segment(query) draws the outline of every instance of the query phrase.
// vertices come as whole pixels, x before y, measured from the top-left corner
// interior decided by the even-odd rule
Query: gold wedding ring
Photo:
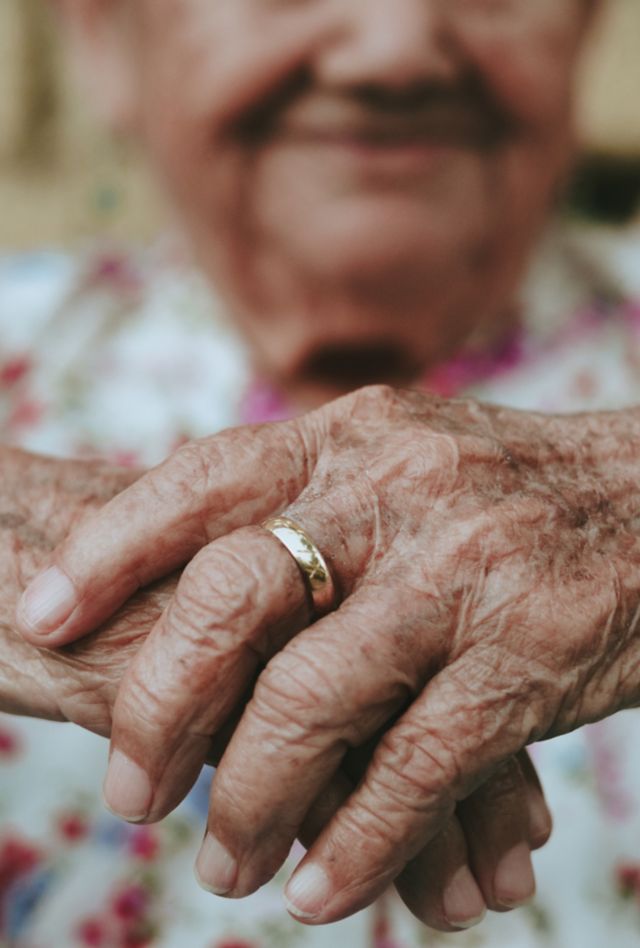
[[[320,617],[332,611],[335,606],[336,590],[330,570],[321,552],[307,533],[297,522],[282,516],[267,520],[262,524],[263,528],[270,532],[279,540],[296,562],[301,572],[310,595],[315,616]]]

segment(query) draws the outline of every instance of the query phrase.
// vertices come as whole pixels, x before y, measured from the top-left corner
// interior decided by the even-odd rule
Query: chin
[[[301,214],[284,232],[281,240],[288,245],[288,256],[296,261],[305,271],[323,279],[341,282],[372,280],[377,284],[403,279],[413,285],[418,278],[429,283],[444,269],[449,270],[458,257],[468,235],[454,232],[436,215],[430,215],[409,202],[397,200],[368,201],[364,206],[353,205],[332,213],[330,208],[315,217]],[[300,230],[299,221],[304,221],[304,227]]]

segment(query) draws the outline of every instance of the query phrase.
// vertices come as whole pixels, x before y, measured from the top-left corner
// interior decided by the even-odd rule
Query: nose
[[[398,92],[429,82],[446,82],[456,78],[460,69],[459,53],[453,40],[441,0],[335,0],[339,10],[340,28],[336,30],[316,61],[316,77],[326,86],[382,86]]]

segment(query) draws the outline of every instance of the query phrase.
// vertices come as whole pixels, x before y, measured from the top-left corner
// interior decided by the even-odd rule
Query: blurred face
[[[506,316],[525,262],[552,200],[569,155],[572,78],[588,0],[122,0],[118,10],[118,54],[136,124],[183,217],[202,265],[231,305],[263,370],[309,401],[372,380],[406,381],[457,346],[474,331],[488,331]]]

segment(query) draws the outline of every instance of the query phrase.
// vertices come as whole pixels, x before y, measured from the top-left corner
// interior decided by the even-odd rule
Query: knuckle
[[[388,384],[380,383],[363,387],[354,392],[347,395],[333,403],[332,418],[339,425],[346,425],[352,431],[354,420],[361,424],[384,425],[390,420],[399,418],[407,414],[407,393],[395,389]]]
[[[214,820],[217,825],[225,827],[225,833],[231,827],[247,826],[248,818],[251,811],[251,803],[255,797],[255,785],[252,791],[243,778],[241,764],[247,762],[241,757],[240,765],[230,764],[224,758],[216,772],[211,788],[209,811],[209,826]]]
[[[200,552],[187,568],[178,586],[169,611],[169,625],[173,630],[178,629],[189,646],[199,651],[213,652],[229,654],[257,647],[260,623],[252,621],[260,612],[262,582],[258,570],[227,545],[209,547]]]
[[[213,442],[202,439],[190,441],[179,447],[167,460],[148,475],[148,486],[155,490],[163,500],[168,493],[174,503],[179,503],[188,508],[195,504],[202,505],[202,497],[207,497],[210,491],[212,479],[212,470],[217,469],[216,458],[218,453],[214,448]]]
[[[322,669],[322,662],[316,659],[304,660],[297,656],[288,654],[286,650],[269,663],[258,679],[248,710],[252,724],[266,738],[271,753],[286,754],[293,748],[304,748],[312,756],[329,753],[336,758],[336,765],[352,736],[349,730],[354,728],[351,711],[345,711],[345,700],[332,680],[332,674]]]
[[[391,850],[395,856],[395,847],[403,834],[402,829],[397,820],[382,807],[378,806],[378,801],[374,794],[370,799],[359,799],[357,805],[347,806],[340,816],[340,834],[345,842],[351,847],[357,839],[359,846],[364,846],[370,855],[374,853],[379,860],[381,851]]]
[[[172,713],[172,703],[166,694],[159,689],[153,687],[134,665],[121,687],[113,712],[113,725],[114,735],[147,733],[169,730],[173,722]]]
[[[380,417],[381,409],[383,413],[396,407],[401,401],[400,393],[389,384],[379,383],[363,387],[352,395],[353,407],[356,412]]]
[[[369,466],[373,479],[382,491],[386,502],[393,510],[398,507],[398,495],[401,499],[403,510],[415,511],[413,504],[407,505],[407,490],[414,491],[416,485],[422,486],[419,496],[423,496],[424,485],[428,485],[429,495],[434,498],[450,494],[459,485],[463,451],[457,439],[453,434],[438,432],[411,424],[384,436],[384,450],[379,451]]]
[[[328,722],[327,708],[335,705],[334,699],[339,701],[339,697],[335,692],[335,686],[331,681],[331,675],[322,669],[316,657],[305,660],[290,651],[285,651],[270,662],[259,677],[254,693],[255,705],[269,713],[301,721],[303,721],[314,715],[319,726],[327,726]]]
[[[411,855],[407,855],[416,845],[410,831],[403,832],[374,808],[370,808],[361,800],[342,808],[331,823],[331,834],[326,843],[329,862],[342,866],[342,889],[349,892],[357,902],[364,892],[371,893],[379,892],[402,871]]]
[[[93,680],[86,680],[86,675],[76,676],[74,668],[74,673],[65,677],[62,683],[56,683],[56,702],[63,719],[77,723],[85,729],[103,736],[109,736],[112,728],[112,709],[115,698],[116,688],[111,682],[97,682]]]
[[[390,804],[403,809],[409,809],[427,816],[437,813],[453,813],[454,803],[453,792],[460,778],[454,750],[441,736],[421,730],[405,727],[388,733],[381,742],[378,753],[382,764],[376,776],[377,790]]]

